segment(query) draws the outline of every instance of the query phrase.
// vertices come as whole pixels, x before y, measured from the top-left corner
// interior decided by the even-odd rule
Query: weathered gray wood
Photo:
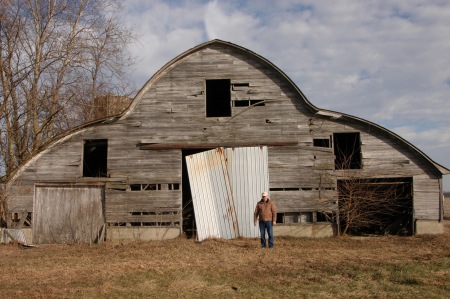
[[[58,187],[52,186],[47,187],[40,186],[36,188],[36,194],[34,199],[33,218],[33,244],[58,243],[90,243],[97,242],[104,224],[103,198],[102,191],[103,187],[79,186],[62,186]]]
[[[111,124],[100,124],[82,129],[49,147],[24,166],[10,185],[8,206],[12,212],[28,212],[33,210],[34,184],[40,182],[102,182],[106,183],[105,196],[106,221],[111,223],[154,222],[156,215],[130,215],[136,212],[172,212],[178,215],[162,215],[172,221],[180,220],[182,213],[182,149],[191,149],[253,145],[268,145],[270,192],[278,204],[280,213],[297,212],[336,211],[336,180],[343,177],[357,175],[363,178],[390,178],[413,177],[414,195],[414,214],[417,219],[435,219],[439,213],[439,180],[442,176],[430,162],[419,153],[385,130],[381,130],[367,123],[333,113],[320,113],[311,107],[291,82],[268,63],[251,52],[219,42],[210,44],[184,56],[156,74],[143,94],[136,98],[127,116]],[[330,148],[313,147],[313,138],[330,138],[333,134],[343,132],[360,132],[363,169],[356,171],[335,171],[333,144],[330,140]],[[206,117],[206,92],[205,81],[209,79],[231,79],[231,84],[244,83],[249,85],[234,87],[231,91],[231,100],[263,100],[265,106],[231,107],[231,117]],[[83,178],[83,141],[91,139],[108,139],[107,178]],[[141,192],[126,191],[132,184],[163,184],[165,190]],[[168,190],[169,184],[177,184],[180,190]]]

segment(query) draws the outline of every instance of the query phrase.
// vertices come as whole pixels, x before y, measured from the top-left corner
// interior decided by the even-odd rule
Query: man
[[[254,214],[254,225],[256,226],[259,217],[259,223],[261,243],[262,248],[266,248],[266,230],[269,238],[268,246],[272,249],[274,245],[273,225],[276,225],[276,208],[275,203],[268,198],[267,192],[262,192],[262,199],[257,203]]]

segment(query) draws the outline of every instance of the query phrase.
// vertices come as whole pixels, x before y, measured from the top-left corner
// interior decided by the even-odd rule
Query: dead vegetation
[[[304,297],[325,298],[371,297],[445,298],[450,296],[450,250],[448,228],[446,234],[438,236],[404,237],[348,237],[319,239],[293,238],[276,238],[276,250],[261,250],[257,239],[209,240],[199,243],[189,239],[180,239],[155,242],[106,242],[96,246],[80,245],[42,245],[36,248],[24,249],[17,245],[0,245],[1,262],[0,267],[0,298],[96,298],[100,297],[115,298],[262,298],[300,298]]]

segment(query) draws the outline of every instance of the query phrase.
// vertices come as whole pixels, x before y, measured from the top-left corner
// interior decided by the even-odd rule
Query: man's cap
[[[268,195],[267,192],[263,192],[262,195],[263,197]]]

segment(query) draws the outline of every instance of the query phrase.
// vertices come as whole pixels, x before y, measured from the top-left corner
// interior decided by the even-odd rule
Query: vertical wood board
[[[33,210],[33,244],[58,243],[90,243],[98,241],[104,224],[103,201],[103,188],[98,186],[54,187],[36,186],[35,191]]]

